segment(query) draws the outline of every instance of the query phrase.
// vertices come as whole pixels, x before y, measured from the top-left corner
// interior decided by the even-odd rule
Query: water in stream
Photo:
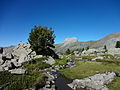
[[[54,72],[54,74],[57,74],[57,77],[55,81],[56,90],[72,90],[67,84],[71,83],[71,81],[62,76],[59,72]]]

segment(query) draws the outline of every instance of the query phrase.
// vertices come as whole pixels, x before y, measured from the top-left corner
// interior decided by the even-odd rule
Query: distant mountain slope
[[[109,48],[114,48],[116,44],[117,41],[120,41],[120,32],[116,32],[118,33],[114,33],[110,34],[99,40],[97,42],[90,47],[95,48],[99,48],[104,47],[105,44],[109,50]]]
[[[72,50],[88,47],[89,46],[91,48],[98,48],[96,49],[100,48],[99,49],[104,47],[105,44],[107,47],[107,49],[114,48],[115,48],[116,42],[119,41],[120,41],[120,32],[116,32],[118,33],[114,33],[110,34],[103,38],[99,40],[95,41],[80,42],[77,41],[77,40],[73,38],[69,38],[65,39],[65,41],[64,42],[60,44],[56,44],[55,47],[56,45],[55,51],[58,52],[64,52],[69,48],[71,50]]]

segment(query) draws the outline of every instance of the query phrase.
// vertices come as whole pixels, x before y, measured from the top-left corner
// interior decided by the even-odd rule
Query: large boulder
[[[55,61],[50,55],[48,59],[48,60],[43,61],[46,62],[46,63],[51,65],[55,63]]]
[[[13,69],[12,68],[12,62],[10,60],[6,60],[2,66],[5,70]]]
[[[84,50],[81,55],[84,56],[89,56],[91,54],[95,54],[99,52],[99,50],[97,49],[87,49],[89,50]]]
[[[21,67],[23,63],[29,61],[33,59],[36,54],[35,52],[30,49],[30,44],[28,43],[21,43],[16,46],[8,47],[2,49],[1,47],[0,50],[0,60],[1,70],[4,70],[2,69],[7,70],[8,70],[16,68]]]
[[[13,50],[12,54],[14,57],[18,57],[22,54],[26,54],[27,55],[33,51],[30,49],[30,44],[26,43],[21,43],[17,45]]]
[[[109,90],[106,86],[105,84],[107,84],[113,81],[116,74],[113,72],[112,73],[108,72],[110,73],[101,74],[97,74],[93,76],[83,79],[80,80],[78,79],[75,80],[70,84],[67,85],[69,86],[74,90],[79,89],[94,90]]]
[[[37,54],[30,49],[30,44],[28,43],[20,43],[20,44],[16,46],[13,50],[12,54],[16,60],[17,59],[18,59],[18,63],[21,63],[19,64],[32,60],[33,58],[33,57]]]
[[[115,55],[120,55],[120,48],[110,48],[112,49],[108,49],[108,54]]]
[[[105,50],[103,49],[87,49],[89,50],[85,50],[80,54],[83,56],[89,56],[100,55],[104,55],[105,54]]]

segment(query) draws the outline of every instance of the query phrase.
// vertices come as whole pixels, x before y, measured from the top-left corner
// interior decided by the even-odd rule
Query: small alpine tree
[[[120,48],[120,41],[117,41],[116,44],[115,48]]]
[[[66,52],[67,55],[71,53],[70,49],[67,49]]]
[[[87,49],[85,50],[89,50],[89,46],[85,48]]]
[[[109,51],[107,49],[107,46],[105,44],[103,49],[105,50],[105,52]]]
[[[55,36],[53,29],[52,31],[52,28],[48,29],[47,27],[38,26],[34,26],[34,27],[31,31],[29,37],[29,39],[28,40],[31,46],[31,49],[35,51],[37,53],[35,54],[47,56],[52,56],[54,58],[58,58],[58,57],[51,48],[55,48],[54,44],[53,46],[54,42]]]

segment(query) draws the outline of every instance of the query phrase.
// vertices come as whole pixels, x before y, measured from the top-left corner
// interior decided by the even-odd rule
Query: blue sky
[[[35,24],[36,25],[40,25],[49,27],[53,27],[56,36],[55,43],[59,43],[64,41],[65,38],[72,37],[76,37],[80,41],[98,40],[99,39],[111,33],[118,32],[120,32],[120,0],[0,0],[0,46],[3,46],[16,45],[21,41],[26,43],[29,36],[29,33]]]

